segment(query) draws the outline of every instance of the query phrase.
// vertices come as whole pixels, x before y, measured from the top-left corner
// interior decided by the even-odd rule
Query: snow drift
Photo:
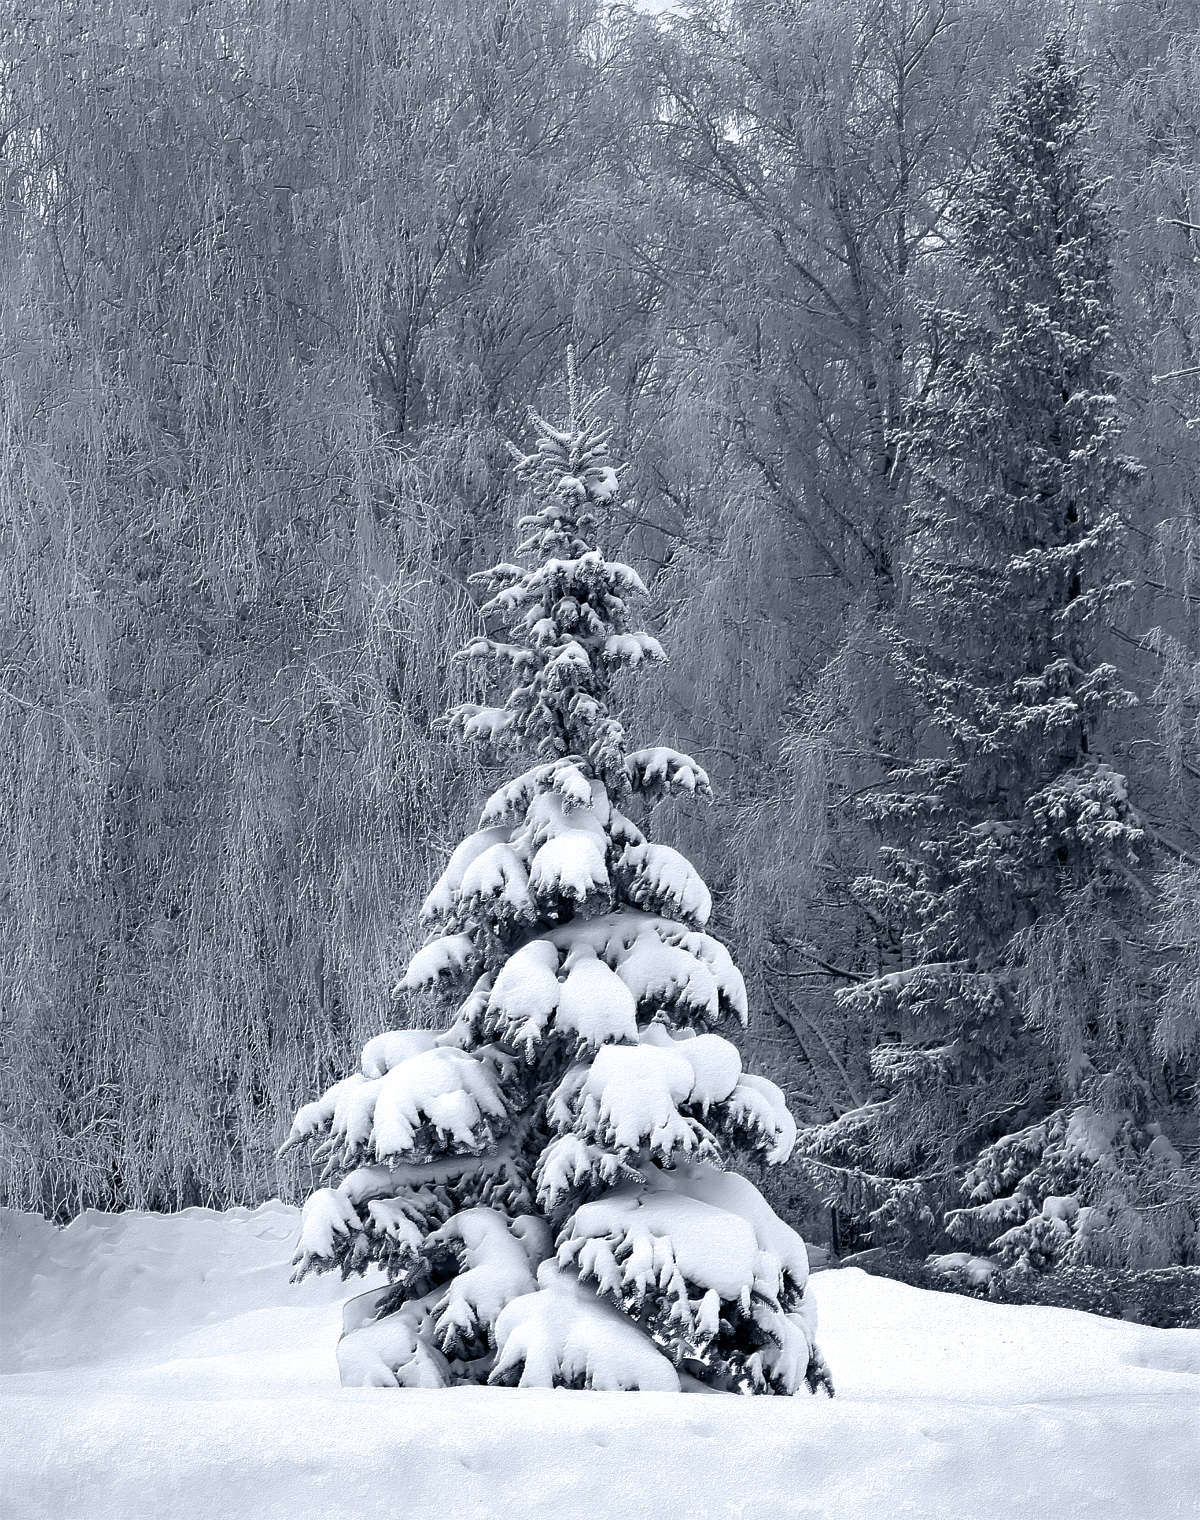
[[[33,1216],[5,1214],[1,1238],[4,1297],[0,1513],[15,1520],[379,1520],[439,1514],[481,1520],[716,1520],[744,1516],[854,1520],[1041,1520],[1191,1520],[1200,1479],[1200,1332],[1153,1330],[1067,1311],[996,1305],[914,1289],[849,1269],[814,1276],[824,1346],[839,1370],[837,1400],[760,1399],[708,1393],[341,1388],[335,1355],[346,1285],[328,1277],[286,1284],[300,1213],[276,1201],[251,1211],[84,1215],[62,1231]],[[522,1333],[531,1354],[540,1354],[555,1325],[527,1322]],[[383,1286],[375,1270],[362,1286]]]

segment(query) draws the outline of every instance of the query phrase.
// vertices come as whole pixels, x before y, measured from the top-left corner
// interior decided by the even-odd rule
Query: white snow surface
[[[1193,1520],[1200,1482],[1200,1331],[1159,1331],[1053,1308],[1023,1308],[922,1291],[848,1269],[817,1274],[810,1287],[820,1306],[820,1342],[837,1384],[837,1399],[503,1389],[341,1388],[336,1361],[342,1301],[379,1283],[377,1275],[346,1285],[330,1275],[287,1284],[300,1211],[274,1201],[252,1211],[86,1214],[60,1232],[34,1216],[5,1214],[1,1234],[4,1338],[0,1382],[0,1512],[6,1520],[376,1520],[443,1515],[488,1520],[802,1520]]]

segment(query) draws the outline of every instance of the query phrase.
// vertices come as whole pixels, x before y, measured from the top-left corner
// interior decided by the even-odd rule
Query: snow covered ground
[[[4,1215],[2,1241],[4,1339],[0,1383],[0,1513],[22,1520],[169,1520],[444,1517],[448,1520],[719,1520],[909,1520],[1071,1520],[1194,1520],[1200,1513],[1200,1331],[1158,1331],[1056,1309],[996,1305],[920,1291],[850,1269],[816,1276],[823,1348],[838,1386],[838,1399],[507,1391],[395,1391],[339,1388],[334,1355],[343,1298],[362,1289],[321,1278],[287,1285],[299,1211],[273,1202],[253,1211],[85,1215],[61,1232],[30,1215]]]

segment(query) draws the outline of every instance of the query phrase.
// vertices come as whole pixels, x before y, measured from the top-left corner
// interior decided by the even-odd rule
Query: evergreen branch
[[[969,1168],[965,1163],[928,1172],[917,1173],[909,1177],[896,1177],[870,1172],[858,1167],[819,1160],[801,1151],[796,1156],[796,1164],[806,1167],[814,1167],[889,1191],[899,1187],[931,1183],[964,1175]]]
[[[895,992],[922,974],[943,973],[970,967],[970,961],[963,959],[950,961],[925,963],[893,972],[883,974],[869,979],[859,977],[859,985],[856,991],[872,991],[876,989],[888,992]],[[976,974],[996,975],[998,973],[989,972]]]

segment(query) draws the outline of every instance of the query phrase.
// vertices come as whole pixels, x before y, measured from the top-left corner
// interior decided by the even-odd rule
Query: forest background
[[[956,249],[966,195],[986,162],[999,100],[1057,27],[1093,104],[1083,148],[1109,219],[1121,448],[1139,467],[1122,496],[1124,598],[1106,612],[1100,653],[1138,701],[1106,719],[1097,750],[1127,782],[1146,841],[1135,914],[1074,922],[1069,905],[1023,953],[1024,1017],[1076,1070],[1096,1040],[1113,1050],[1169,1165],[1131,1175],[1135,1263],[1195,1260],[1200,964],[1200,18],[1194,0],[800,0],[645,11],[533,0],[157,0],[151,4],[46,4],[7,24],[0,61],[0,599],[0,733],[3,1201],[65,1220],[84,1208],[215,1206],[302,1195],[310,1178],[274,1155],[297,1105],[349,1068],[362,1041],[400,1018],[387,993],[420,938],[415,910],[496,778],[430,727],[474,680],[450,655],[479,628],[466,577],[509,550],[518,494],[504,440],[523,440],[528,405],[552,410],[569,342],[588,384],[608,384],[615,457],[630,462],[603,547],[641,569],[670,664],[629,696],[631,733],[691,750],[709,770],[717,800],[689,814],[660,803],[654,829],[693,858],[714,891],[716,926],[745,972],[756,1017],[741,1037],[749,1064],[776,1077],[809,1135],[879,1099],[879,1050],[902,1039],[894,1006],[850,992],[914,965],[911,939],[871,905],[882,834],[860,799],[887,791],[924,742],[886,652],[904,616],[915,533],[911,473],[896,445],[940,361],[933,308],[969,299]],[[794,1220],[840,1245],[947,1243],[896,1208],[885,1177],[810,1143],[770,1187]]]

